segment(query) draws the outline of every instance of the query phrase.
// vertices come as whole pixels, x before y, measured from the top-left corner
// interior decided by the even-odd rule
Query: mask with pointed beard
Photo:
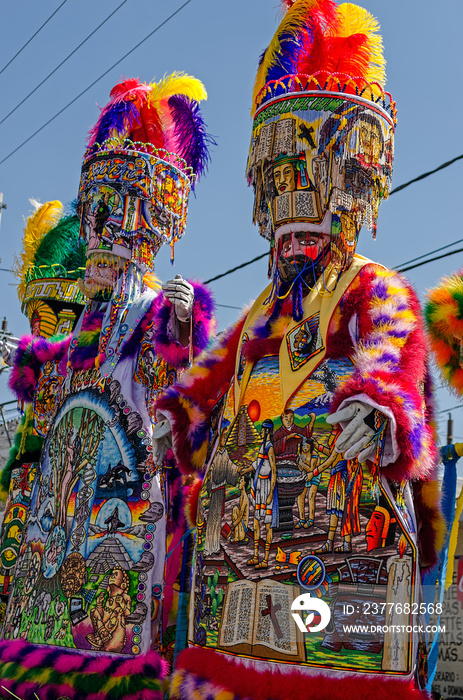
[[[282,254],[278,259],[278,273],[282,283],[289,286],[298,278],[303,282],[307,292],[313,287],[322,273],[325,266],[325,258],[327,249],[321,251],[317,258],[314,260],[306,256],[299,254],[293,257],[284,257]]]

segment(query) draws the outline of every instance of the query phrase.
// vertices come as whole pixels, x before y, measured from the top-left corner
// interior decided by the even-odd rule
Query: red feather
[[[136,92],[143,92],[146,94],[147,90],[147,86],[142,84],[139,79],[133,78],[131,79],[127,79],[114,86],[110,92],[111,102],[115,102],[130,99],[135,99]]]
[[[145,143],[151,143],[158,148],[163,148],[165,143],[162,124],[157,109],[153,107],[148,97],[151,91],[151,85],[141,83],[139,79],[133,78],[124,80],[113,87],[110,93],[110,100],[101,113],[99,120],[90,131],[89,146],[93,145],[102,125],[107,123],[106,129],[103,135],[106,139],[105,132],[112,127],[112,115],[115,114],[114,126],[118,136]],[[132,108],[126,113],[131,115],[129,120],[124,116],[123,122],[117,121],[124,103]]]
[[[130,138],[134,141],[140,141],[144,143],[151,143],[157,148],[165,148],[165,142],[162,125],[157,109],[148,101],[145,101],[141,104],[137,104],[139,115],[138,125],[133,126]]]

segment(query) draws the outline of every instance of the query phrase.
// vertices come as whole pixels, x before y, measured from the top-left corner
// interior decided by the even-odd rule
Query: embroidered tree
[[[103,419],[91,410],[86,408],[79,417],[77,432],[74,423],[74,409],[67,412],[56,428],[49,449],[49,453],[53,469],[53,490],[55,498],[55,513],[53,525],[60,525],[65,529],[67,509],[72,491],[79,478],[83,477],[88,465],[94,465],[98,448],[105,431],[105,425]]]

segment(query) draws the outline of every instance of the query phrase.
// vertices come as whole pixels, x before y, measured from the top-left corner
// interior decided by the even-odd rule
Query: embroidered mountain
[[[125,549],[118,539],[107,537],[102,543],[97,546],[87,559],[87,566],[96,574],[105,573],[110,570],[119,567],[125,570],[130,570],[133,566],[133,562]]]

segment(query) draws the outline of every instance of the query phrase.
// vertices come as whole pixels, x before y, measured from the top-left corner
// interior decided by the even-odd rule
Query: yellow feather
[[[300,0],[289,8],[279,26],[273,38],[266,51],[263,59],[258,69],[255,81],[252,99],[252,106],[251,111],[253,116],[255,112],[257,96],[266,83],[266,77],[269,67],[274,64],[281,49],[280,37],[282,34],[295,33],[295,28],[303,25],[308,12],[314,7],[318,6],[318,0]]]
[[[383,86],[386,80],[386,74],[385,70],[386,62],[383,53],[383,44],[378,21],[365,9],[352,3],[343,3],[338,6],[337,11],[336,35],[342,37],[347,37],[358,33],[367,35],[368,39],[369,49],[371,53],[370,66],[369,70],[365,78],[368,82],[376,82]]]
[[[152,290],[157,290],[161,289],[162,285],[162,284],[158,277],[153,273],[146,273],[143,279],[144,283]]]
[[[150,100],[154,105],[158,106],[161,100],[164,100],[173,95],[183,95],[194,100],[199,101],[207,99],[207,93],[203,83],[199,80],[189,75],[182,72],[175,72],[169,75],[165,75],[158,83],[151,83],[152,87],[150,95]]]
[[[24,232],[22,251],[19,256],[16,256],[13,265],[13,271],[19,282],[18,287],[18,296],[21,303],[23,299],[26,287],[25,280],[26,272],[33,263],[34,257],[43,238],[49,231],[57,225],[63,214],[63,205],[58,200],[47,202],[42,205],[31,199],[30,202],[37,209],[27,220]]]

